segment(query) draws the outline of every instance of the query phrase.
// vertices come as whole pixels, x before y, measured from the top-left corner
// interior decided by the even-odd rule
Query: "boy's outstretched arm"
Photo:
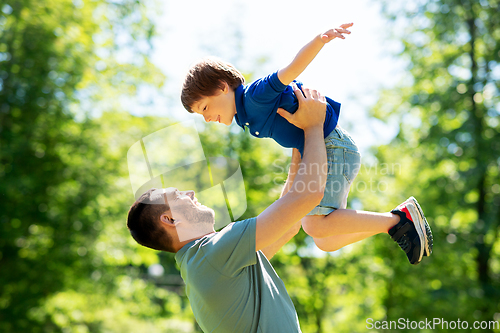
[[[288,85],[300,75],[316,56],[325,44],[336,38],[346,39],[342,34],[350,34],[350,31],[346,29],[350,27],[354,24],[352,23],[346,23],[348,24],[343,24],[338,28],[331,29],[322,34],[318,35],[301,49],[289,65],[283,68],[278,71],[278,78],[283,84]]]

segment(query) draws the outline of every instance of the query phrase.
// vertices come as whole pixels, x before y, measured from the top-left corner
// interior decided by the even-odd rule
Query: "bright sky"
[[[193,115],[189,115],[182,107],[179,96],[183,78],[190,65],[201,57],[214,55],[231,62],[242,72],[254,71],[254,79],[268,74],[288,64],[299,50],[316,35],[344,23],[353,22],[352,33],[344,40],[336,39],[326,45],[314,61],[298,79],[342,104],[340,124],[349,130],[363,152],[372,144],[387,142],[396,132],[394,124],[388,126],[367,117],[367,109],[376,102],[378,89],[382,86],[389,87],[395,84],[402,71],[402,63],[390,56],[400,45],[389,39],[390,32],[384,24],[377,1],[361,0],[340,1],[336,0],[279,1],[265,0],[244,1],[240,0],[216,0],[206,1],[196,0],[164,1],[164,12],[156,26],[160,36],[155,40],[155,51],[151,59],[168,77],[163,90],[164,96],[154,96],[154,105],[136,112],[168,116],[181,120],[192,119]],[[258,62],[265,58],[265,63]]]

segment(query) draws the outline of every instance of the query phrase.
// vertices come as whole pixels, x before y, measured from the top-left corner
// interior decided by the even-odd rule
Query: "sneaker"
[[[432,254],[433,246],[433,237],[431,229],[427,221],[419,204],[415,198],[411,197],[407,200],[412,200],[414,204],[417,208],[420,215],[423,219],[424,223],[426,238],[426,244],[424,247],[424,256],[429,256]]]
[[[397,225],[396,225],[389,230],[389,234],[394,241],[398,243],[402,250],[406,253],[407,257],[411,264],[415,265],[419,263],[423,256],[426,245],[425,227],[423,218],[421,216],[417,207],[414,203],[414,198],[411,197],[390,212],[399,216],[400,216],[400,220]]]

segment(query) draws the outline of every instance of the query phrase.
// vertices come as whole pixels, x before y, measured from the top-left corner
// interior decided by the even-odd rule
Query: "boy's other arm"
[[[301,225],[301,221],[298,221],[275,242],[268,246],[262,249],[262,251],[269,261],[288,241],[289,241],[300,231]],[[288,192],[292,185],[299,168],[299,164],[301,161],[301,155],[297,148],[293,148],[292,158],[287,178],[284,186],[281,193],[280,198],[284,196]]]
[[[304,96],[295,85],[294,90],[299,101],[299,108],[294,115],[280,109],[279,113],[289,121],[304,130],[305,140],[304,155],[295,179],[290,189],[285,195],[270,206],[257,217],[256,226],[256,251],[264,249],[277,241],[304,216],[320,203],[322,198],[326,180],[326,151],[323,134],[323,123],[325,118],[326,104],[324,97],[319,95],[316,91],[303,88]]]
[[[283,68],[278,71],[278,78],[284,85],[288,85],[300,75],[316,56],[325,44],[336,38],[346,39],[342,34],[350,34],[350,32],[346,29],[350,27],[354,24],[353,23],[343,24],[338,28],[331,29],[322,34],[318,35],[301,49],[289,65]]]

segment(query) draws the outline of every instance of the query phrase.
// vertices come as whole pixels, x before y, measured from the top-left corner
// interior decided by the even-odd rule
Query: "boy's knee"
[[[339,248],[336,244],[332,244],[331,240],[327,238],[314,238],[314,241],[317,247],[321,250],[325,252],[332,252],[338,250]]]
[[[318,227],[319,218],[320,219],[325,217],[321,215],[307,215],[309,216],[305,216],[302,220],[302,227],[305,232],[310,236],[314,238],[321,238],[322,236],[320,230]]]

